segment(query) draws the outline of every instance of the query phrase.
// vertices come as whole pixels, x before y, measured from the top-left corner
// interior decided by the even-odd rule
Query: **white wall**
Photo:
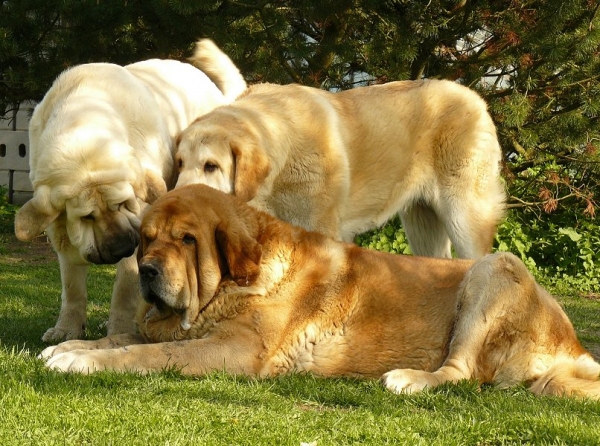
[[[28,130],[29,117],[34,104],[32,103],[24,103],[21,107],[14,121],[6,120],[0,121],[0,186],[4,187],[8,192],[12,202],[17,204],[21,204],[31,198],[33,189],[28,177],[29,169],[29,149]],[[10,185],[10,177],[12,174],[12,190],[8,190]]]

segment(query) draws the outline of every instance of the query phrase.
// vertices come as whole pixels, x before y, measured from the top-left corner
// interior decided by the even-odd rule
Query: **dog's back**
[[[178,186],[198,182],[216,187],[216,182],[203,173],[206,160],[217,167],[230,184],[226,191],[238,194],[257,208],[290,222],[350,242],[355,235],[381,225],[399,212],[414,254],[451,258],[450,242],[459,257],[477,258],[490,251],[497,223],[503,214],[505,194],[499,171],[501,154],[494,127],[483,100],[473,91],[452,82],[431,80],[398,82],[334,93],[304,86],[263,84],[253,85],[230,106],[219,108],[194,124],[194,131],[184,132],[180,148],[182,170]],[[203,137],[203,130],[219,128],[220,142],[214,145]],[[257,162],[244,163],[244,159],[261,160],[260,169]],[[233,117],[237,124],[224,126]]]
[[[342,220],[342,233],[353,235],[383,224],[396,212],[408,209],[415,203],[427,203],[439,216],[450,211],[446,201],[468,199],[477,201],[477,211],[479,219],[495,222],[503,215],[505,194],[500,178],[501,151],[494,126],[484,101],[474,91],[450,81],[425,80],[421,81],[392,82],[387,84],[354,89],[331,95],[330,99],[336,106],[343,119],[345,133],[349,136],[347,154],[351,168],[350,195]]]
[[[173,60],[152,59],[124,66],[124,68],[131,73],[149,89],[157,103],[161,114],[166,119],[170,139],[174,140],[178,133],[185,128],[195,119],[219,106],[230,102],[205,73],[189,64]]]

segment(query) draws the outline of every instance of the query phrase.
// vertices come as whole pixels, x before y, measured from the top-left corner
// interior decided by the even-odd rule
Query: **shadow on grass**
[[[14,347],[28,349],[38,353],[48,345],[40,340],[47,329],[54,326],[59,314],[61,303],[61,285],[59,268],[57,261],[43,264],[2,264],[0,271],[0,345],[10,349]],[[104,323],[108,317],[108,311],[114,276],[113,270],[109,267],[92,267],[88,276],[88,317],[86,337],[97,338],[105,335]]]

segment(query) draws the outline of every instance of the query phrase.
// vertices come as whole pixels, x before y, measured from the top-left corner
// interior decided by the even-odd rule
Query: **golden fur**
[[[199,185],[177,189],[160,198],[144,215],[141,232],[140,273],[145,304],[140,307],[138,322],[141,335],[114,336],[95,341],[70,341],[42,352],[50,368],[87,374],[99,370],[152,372],[175,366],[186,374],[197,375],[223,370],[235,374],[264,377],[294,372],[309,372],[324,376],[382,377],[386,387],[395,392],[414,392],[446,382],[470,379],[506,386],[527,382],[535,393],[600,397],[599,366],[579,343],[571,323],[557,302],[536,283],[521,261],[509,253],[492,254],[477,260],[454,260],[392,255],[368,250],[295,227],[249,207],[240,200],[205,186]]]
[[[505,194],[499,173],[501,154],[494,126],[483,100],[472,90],[450,81],[426,80],[388,83],[335,93],[298,85],[254,84],[233,103],[216,109],[198,119],[178,137],[177,161],[179,166],[178,186],[200,183],[234,194],[254,207],[309,230],[316,230],[334,238],[351,241],[355,235],[383,224],[399,212],[413,252],[422,256],[451,257],[450,241],[459,257],[476,258],[490,252],[497,223],[503,214]]]
[[[30,175],[35,195],[17,213],[15,223],[16,234],[20,240],[30,240],[46,230],[59,257],[62,283],[62,305],[57,324],[45,332],[43,340],[49,342],[82,337],[86,322],[86,276],[89,263],[117,263],[117,276],[114,287],[108,326],[108,334],[134,331],[135,297],[138,293],[137,263],[133,253],[139,241],[139,217],[141,209],[174,186],[173,160],[176,135],[194,119],[228,100],[208,77],[193,66],[176,61],[152,59],[122,67],[114,64],[98,63],[79,65],[62,73],[35,109],[30,124]]]

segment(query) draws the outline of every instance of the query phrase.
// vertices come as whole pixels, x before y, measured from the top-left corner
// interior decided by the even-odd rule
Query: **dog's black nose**
[[[123,244],[118,247],[112,251],[111,250],[111,255],[116,258],[120,259],[128,257],[132,255],[135,251],[137,244],[129,243],[125,244]]]
[[[139,272],[142,279],[149,282],[153,281],[156,277],[160,275],[160,271],[158,266],[152,263],[143,263],[139,265]]]

